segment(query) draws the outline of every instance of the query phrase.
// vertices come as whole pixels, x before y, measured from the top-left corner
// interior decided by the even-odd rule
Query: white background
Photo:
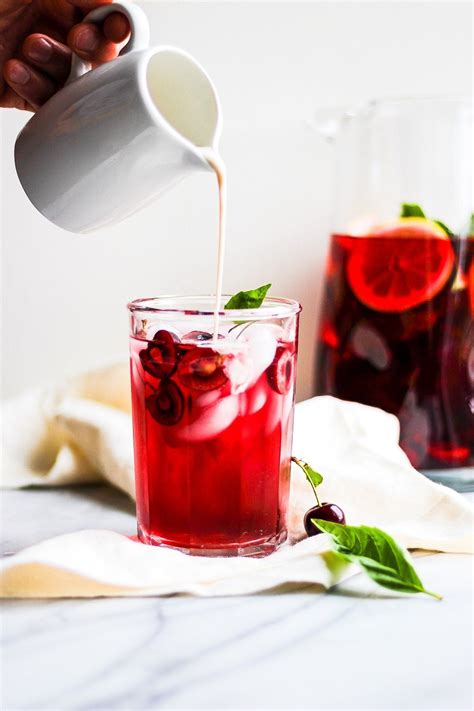
[[[194,54],[215,80],[224,109],[224,129],[221,148],[229,170],[229,226],[224,289],[230,292],[273,281],[272,294],[300,299],[304,307],[300,344],[299,398],[311,393],[314,334],[323,264],[331,218],[331,149],[306,123],[317,107],[352,104],[377,96],[471,93],[472,87],[472,5],[466,2],[288,2],[148,2],[140,3],[149,14],[153,43],[175,44]],[[6,395],[98,365],[127,357],[127,300],[169,292],[207,292],[214,286],[217,201],[212,175],[193,175],[162,199],[122,224],[94,236],[73,236],[52,226],[31,208],[15,176],[12,157],[14,138],[28,117],[24,113],[2,110],[2,198],[4,390]]]

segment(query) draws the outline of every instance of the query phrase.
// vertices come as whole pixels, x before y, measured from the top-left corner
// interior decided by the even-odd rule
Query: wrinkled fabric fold
[[[300,469],[293,468],[288,520],[289,543],[265,559],[191,557],[174,550],[145,546],[112,531],[90,530],[59,536],[31,547],[3,561],[0,577],[3,597],[78,597],[185,593],[197,595],[227,595],[252,593],[288,584],[315,584],[323,591],[356,569],[352,566],[341,572],[334,563],[327,536],[306,539],[302,523],[304,512],[314,504],[314,496]],[[432,482],[414,470],[398,445],[399,429],[397,419],[381,410],[324,396],[313,398],[296,405],[293,452],[324,475],[319,498],[341,505],[349,523],[377,526],[386,530],[407,548],[460,553],[473,553],[473,507],[455,491]],[[52,486],[105,481],[134,497],[133,451],[128,368],[120,364],[73,379],[59,387],[27,394],[4,404],[2,487]]]

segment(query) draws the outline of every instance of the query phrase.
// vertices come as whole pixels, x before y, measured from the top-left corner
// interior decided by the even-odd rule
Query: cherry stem
[[[307,480],[310,484],[315,496],[318,506],[321,506],[317,491],[317,487],[316,487],[311,479],[308,475],[306,471],[306,466],[309,466],[304,461],[299,459],[293,456],[292,455],[291,460],[300,467],[303,471]]]

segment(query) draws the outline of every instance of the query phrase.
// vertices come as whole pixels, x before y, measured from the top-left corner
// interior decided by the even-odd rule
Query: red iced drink
[[[219,323],[220,338],[211,337],[213,310],[185,308],[184,299],[178,299],[173,311],[168,299],[138,301],[132,304],[131,366],[138,533],[143,542],[174,547],[191,552],[212,555],[259,555],[271,552],[285,539],[289,485],[296,355],[297,303],[267,298],[262,308],[248,315],[246,323],[236,323],[246,317],[245,312],[224,312]]]
[[[401,427],[401,445],[415,467],[426,469],[471,466],[474,461],[474,239],[451,236],[429,220],[407,219],[364,236],[333,234],[326,270],[326,284],[319,330],[316,372],[317,394],[329,394],[379,407],[398,416]]]

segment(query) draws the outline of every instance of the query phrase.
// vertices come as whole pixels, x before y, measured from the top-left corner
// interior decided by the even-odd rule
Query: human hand
[[[130,31],[128,20],[123,14],[116,12],[110,14],[100,26],[80,21],[89,11],[100,5],[109,4],[113,0],[1,0],[0,9],[0,107],[10,107],[35,111],[53,95],[64,83],[69,75],[72,51],[94,65],[108,61],[116,57],[119,50],[117,45],[126,39]]]

